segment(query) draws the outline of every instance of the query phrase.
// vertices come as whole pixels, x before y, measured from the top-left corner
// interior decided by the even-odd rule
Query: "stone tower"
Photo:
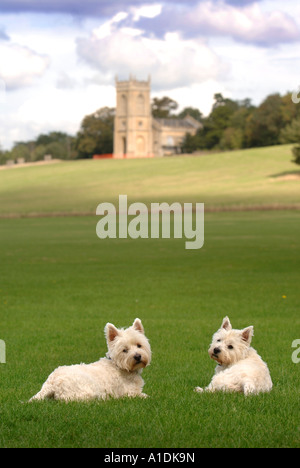
[[[116,77],[116,87],[117,99],[114,134],[114,158],[153,157],[152,126],[152,120],[150,100],[150,77],[145,81],[138,81],[131,75],[129,81],[120,81]]]

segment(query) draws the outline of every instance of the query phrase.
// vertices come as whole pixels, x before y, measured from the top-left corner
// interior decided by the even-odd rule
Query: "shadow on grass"
[[[291,181],[293,179],[300,179],[300,170],[296,170],[292,171],[285,171],[277,174],[273,174],[268,176],[269,178],[282,179],[287,179],[287,181],[290,177]]]

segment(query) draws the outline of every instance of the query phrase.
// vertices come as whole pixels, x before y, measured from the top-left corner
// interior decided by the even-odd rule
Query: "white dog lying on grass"
[[[28,401],[41,400],[52,398],[58,400],[73,401],[99,399],[105,399],[109,397],[118,398],[126,396],[133,397],[137,396],[144,397],[148,396],[142,392],[144,382],[141,376],[141,372],[143,368],[150,364],[151,358],[151,351],[149,343],[144,333],[144,329],[140,320],[136,318],[133,325],[126,329],[118,329],[113,325],[108,323],[105,328],[108,350],[107,356],[92,364],[83,364],[59,367],[51,374],[43,385],[41,390]]]
[[[212,392],[217,391],[231,391],[242,392],[246,395],[253,394],[257,394],[261,392],[269,392],[272,388],[272,383],[269,371],[267,365],[250,345],[253,334],[253,327],[251,326],[241,330],[233,330],[229,318],[225,316],[221,328],[213,335],[213,339],[208,352],[211,358],[217,361],[218,365],[215,370],[215,374],[210,384],[203,390]],[[202,387],[196,387],[195,392],[203,392]]]

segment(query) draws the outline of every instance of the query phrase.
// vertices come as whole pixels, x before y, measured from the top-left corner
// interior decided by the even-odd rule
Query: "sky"
[[[75,136],[84,117],[105,106],[115,107],[115,77],[128,80],[130,73],[141,81],[151,76],[152,97],[168,96],[178,102],[179,110],[189,106],[198,108],[204,115],[208,115],[212,107],[214,94],[218,93],[235,100],[249,98],[258,106],[267,95],[278,92],[282,94],[297,89],[300,83],[300,0],[169,0],[159,1],[122,0],[0,0],[0,148],[9,150],[15,142],[32,140],[42,133],[61,130]]]

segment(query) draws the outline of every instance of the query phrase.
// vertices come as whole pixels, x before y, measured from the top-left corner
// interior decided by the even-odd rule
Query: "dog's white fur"
[[[133,397],[138,396],[146,398],[148,396],[142,392],[144,384],[141,374],[143,368],[150,364],[151,358],[151,351],[149,342],[145,336],[143,326],[140,319],[136,318],[132,326],[126,329],[118,329],[113,325],[109,323],[105,326],[105,334],[108,347],[108,351],[105,357],[94,363],[90,364],[83,364],[59,367],[51,374],[43,385],[41,390],[28,401],[41,400],[50,398],[67,401],[82,401],[96,399],[106,399],[109,397],[118,398],[126,396]]]
[[[224,317],[221,328],[213,335],[212,343],[208,351],[211,358],[218,362],[213,379],[209,385],[204,390],[200,387],[196,387],[195,391],[199,392],[208,391],[212,392],[217,391],[229,391],[242,392],[246,395],[253,394],[257,394],[261,392],[269,392],[272,388],[272,382],[267,364],[261,358],[254,349],[250,346],[253,334],[253,327],[251,326],[241,330],[233,330],[228,317]]]

